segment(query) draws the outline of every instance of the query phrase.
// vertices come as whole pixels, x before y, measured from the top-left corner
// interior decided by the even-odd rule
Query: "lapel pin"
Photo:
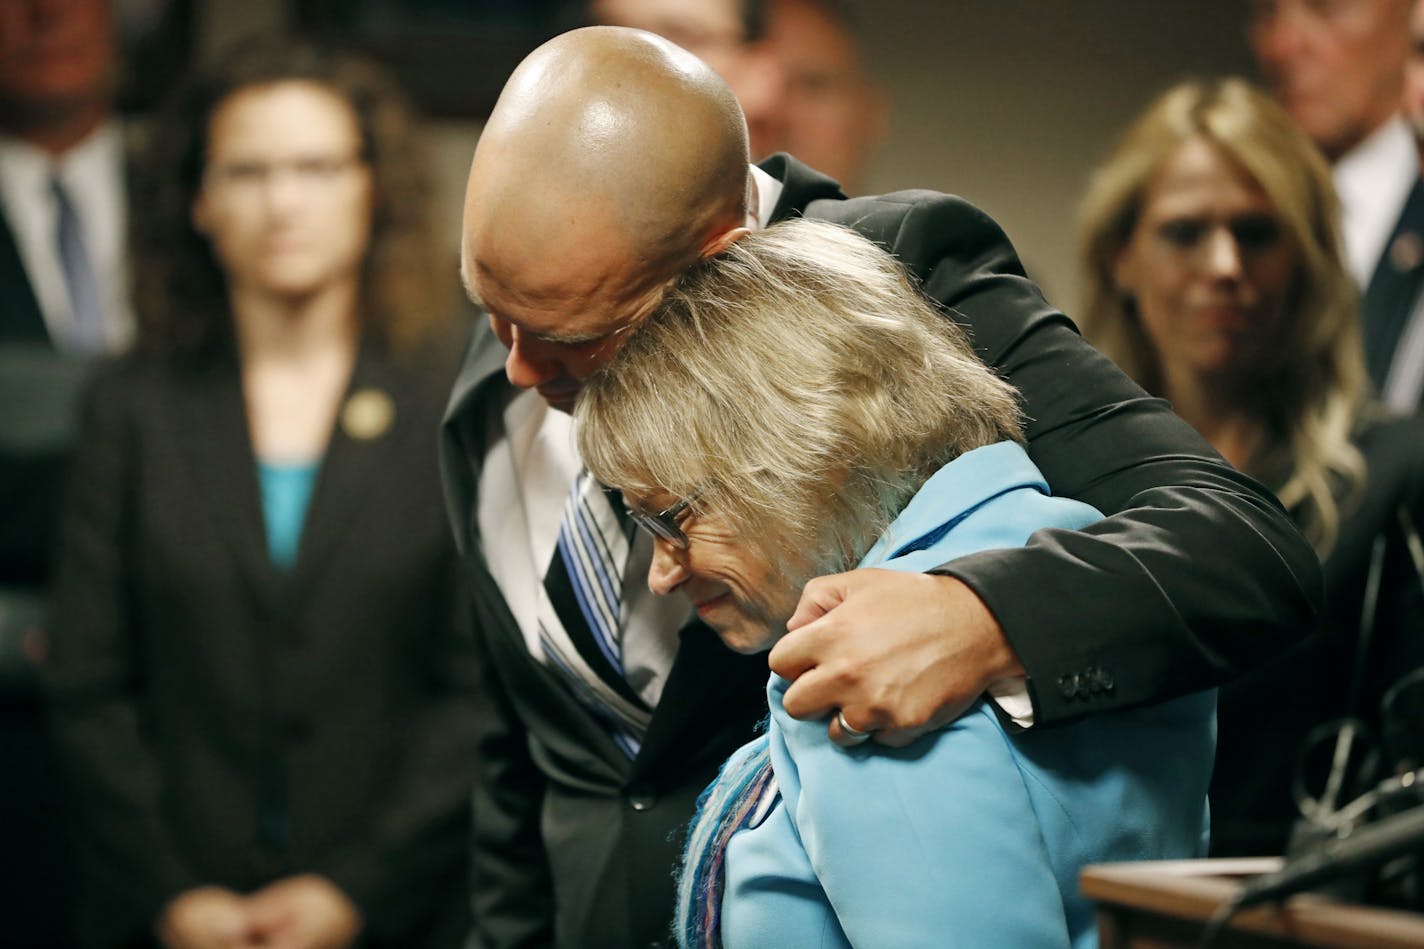
[[[1391,245],[1389,253],[1391,262],[1397,270],[1404,271],[1414,270],[1424,259],[1424,241],[1419,234],[1412,231],[1405,231],[1398,235]]]
[[[378,438],[387,432],[395,418],[395,406],[393,400],[385,391],[374,388],[363,388],[351,394],[343,406],[340,417],[342,429],[352,439],[366,441]]]

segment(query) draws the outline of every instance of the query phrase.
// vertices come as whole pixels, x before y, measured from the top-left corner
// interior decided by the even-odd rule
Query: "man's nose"
[[[686,563],[686,551],[681,550],[662,538],[655,538],[653,554],[648,573],[648,582],[650,590],[659,596],[666,596],[676,591],[690,576]]]
[[[540,343],[525,336],[519,328],[513,327],[510,332],[507,344],[509,349],[506,361],[506,375],[511,384],[522,389],[530,389],[556,378],[559,374],[558,364],[542,352]]]

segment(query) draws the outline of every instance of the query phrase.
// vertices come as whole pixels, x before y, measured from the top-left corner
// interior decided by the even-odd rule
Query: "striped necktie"
[[[71,308],[71,326],[67,341],[78,352],[88,355],[99,355],[105,349],[104,318],[97,276],[84,239],[82,223],[76,209],[59,176],[51,179],[51,191],[58,214],[57,245]]]
[[[544,581],[540,612],[540,639],[546,656],[565,676],[577,697],[606,723],[614,740],[630,757],[635,757],[650,716],[650,709],[624,679],[622,649],[622,585],[634,528],[615,492],[607,491],[585,470],[579,473],[566,502],[556,548]]]

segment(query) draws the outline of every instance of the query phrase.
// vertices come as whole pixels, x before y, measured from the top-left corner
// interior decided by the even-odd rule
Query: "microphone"
[[[1424,847],[1424,805],[1420,805],[1360,828],[1347,837],[1326,843],[1318,849],[1290,861],[1277,872],[1259,877],[1244,886],[1232,902],[1233,910],[1280,899],[1359,869],[1363,869]]]

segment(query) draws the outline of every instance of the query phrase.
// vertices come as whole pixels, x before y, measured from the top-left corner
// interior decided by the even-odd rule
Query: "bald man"
[[[478,931],[485,945],[644,946],[666,939],[680,829],[691,815],[697,793],[764,715],[765,661],[729,653],[677,598],[654,598],[644,584],[651,544],[635,537],[622,576],[614,646],[590,646],[573,610],[558,607],[566,504],[571,521],[591,516],[609,500],[583,483],[566,413],[580,388],[684,268],[754,229],[797,213],[849,225],[900,255],[946,312],[969,329],[979,352],[1022,390],[1031,451],[1057,493],[1082,499],[1111,516],[1086,532],[1041,531],[1025,549],[977,554],[921,576],[865,570],[811,581],[787,635],[771,654],[772,669],[792,680],[785,708],[798,717],[828,719],[828,740],[851,741],[835,718],[893,744],[948,721],[988,689],[1006,717],[1030,729],[1200,690],[1270,653],[1305,625],[1319,595],[1316,558],[1268,494],[1227,466],[1159,400],[1149,399],[1083,341],[1028,280],[1003,233],[983,213],[954,197],[921,191],[847,201],[832,181],[782,155],[750,168],[741,111],[725,84],[701,61],[649,33],[600,27],[564,34],[532,53],[510,78],[476,149],[467,192],[462,270],[468,288],[489,313],[489,329],[475,338],[448,410],[442,453],[450,512],[473,584],[493,706],[479,750],[473,885]]]

